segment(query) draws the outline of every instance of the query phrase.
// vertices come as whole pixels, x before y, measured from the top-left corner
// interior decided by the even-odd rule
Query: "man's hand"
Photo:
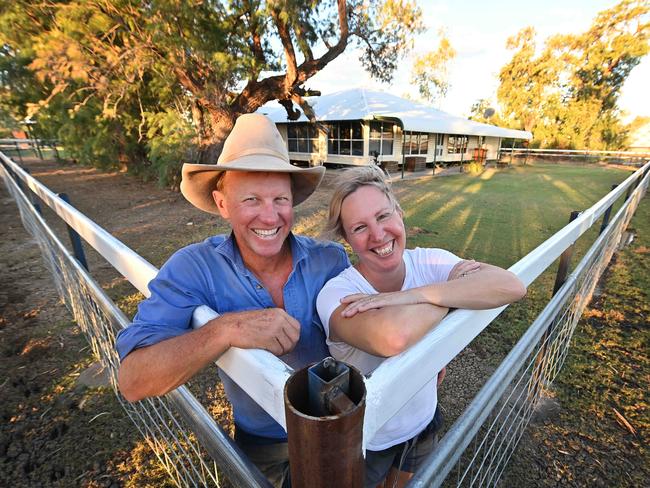
[[[226,323],[215,323],[214,327],[226,327],[230,346],[248,349],[257,348],[266,350],[277,356],[283,355],[289,352],[294,348],[300,337],[300,323],[280,308],[271,308],[267,309],[225,314],[221,318]]]

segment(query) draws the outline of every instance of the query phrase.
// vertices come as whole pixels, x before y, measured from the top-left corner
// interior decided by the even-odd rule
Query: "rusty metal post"
[[[366,396],[363,376],[357,369],[329,357],[312,366],[294,372],[285,385],[284,394],[292,488],[319,488],[334,487],[359,488],[364,486],[365,468],[362,450],[362,431]]]

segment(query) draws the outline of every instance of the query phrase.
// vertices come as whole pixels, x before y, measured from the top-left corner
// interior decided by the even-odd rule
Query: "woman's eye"
[[[391,215],[391,213],[382,213],[384,214],[380,214],[377,219],[380,223],[381,222],[388,220],[388,219]]]
[[[364,225],[359,225],[361,226],[357,226],[353,228],[352,229],[352,233],[356,234],[361,232],[365,230],[366,228],[366,226]]]

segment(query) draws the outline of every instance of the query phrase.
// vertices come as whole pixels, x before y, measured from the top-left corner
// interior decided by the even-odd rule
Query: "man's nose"
[[[259,217],[264,221],[273,223],[277,221],[278,212],[273,202],[265,202],[262,207],[260,213]]]

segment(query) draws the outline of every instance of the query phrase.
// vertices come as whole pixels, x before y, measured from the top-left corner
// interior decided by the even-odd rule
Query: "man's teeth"
[[[380,256],[384,256],[389,254],[392,252],[393,248],[394,241],[391,241],[385,246],[381,248],[376,248],[375,247],[374,252]]]
[[[263,237],[271,237],[277,234],[279,230],[279,226],[278,228],[266,230],[267,229],[253,229],[253,233],[254,231],[258,236]]]

